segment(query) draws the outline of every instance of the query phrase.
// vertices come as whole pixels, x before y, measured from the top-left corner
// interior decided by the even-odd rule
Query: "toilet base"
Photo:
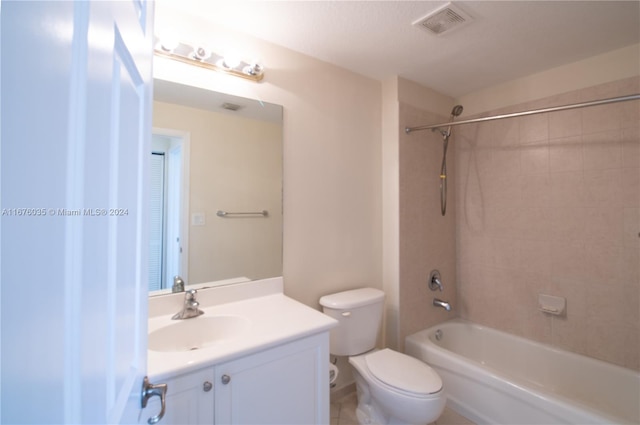
[[[371,397],[366,389],[362,389],[357,385],[357,392],[358,404],[356,410],[356,415],[359,425],[428,425],[429,422],[420,423],[412,422],[409,424],[406,420],[387,415]],[[440,416],[441,412],[439,412],[435,419]]]
[[[379,388],[376,384],[368,382],[358,369],[358,365],[362,359],[352,357],[349,362],[354,365],[353,374],[355,379],[358,403],[356,413],[359,424],[364,425],[426,425],[433,422],[443,413],[446,397],[441,393],[429,399],[418,400],[398,394],[390,397],[388,390]]]
[[[371,424],[378,425],[388,424],[390,418],[386,417],[374,401],[368,388],[368,385],[362,385],[362,382],[357,382],[363,378],[356,371],[355,373],[357,398],[358,404],[356,410],[356,416],[360,425],[367,425]]]
[[[403,419],[394,417],[385,413],[375,401],[371,397],[366,389],[362,389],[357,384],[357,392],[358,404],[356,410],[356,415],[359,425],[427,425],[434,422],[441,415],[444,408],[444,401],[441,407],[436,407],[437,410],[429,422],[419,422],[411,421],[410,423]]]

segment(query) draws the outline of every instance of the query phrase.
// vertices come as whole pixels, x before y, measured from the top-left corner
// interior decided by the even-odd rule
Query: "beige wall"
[[[257,51],[264,59],[266,70],[264,81],[256,83],[167,60],[157,59],[154,64],[154,77],[283,105],[284,112],[284,282],[286,294],[314,308],[319,308],[318,300],[323,294],[364,286],[382,288],[381,161],[381,83],[286,49],[239,34],[206,25],[193,18],[181,18],[175,12],[166,17],[159,9],[158,21],[171,19],[174,31],[193,41],[233,40],[239,51]]]
[[[633,369],[640,368],[640,101],[622,103],[457,127],[455,141],[457,160],[457,223],[458,301],[460,315],[470,320]],[[632,77],[488,112],[503,113],[586,101],[640,92],[640,78]],[[537,311],[537,297],[540,292],[567,298],[567,316],[556,317]]]
[[[464,117],[508,106],[541,99],[576,90],[584,89],[597,85],[629,78],[638,75],[640,63],[640,44],[635,44],[599,55],[510,81],[465,95],[457,99],[457,103],[464,105],[465,111]]]
[[[190,171],[188,229],[188,284],[201,283],[238,277],[254,279],[280,276],[282,259],[282,211],[281,198],[282,174],[282,129],[281,124],[256,120],[161,102],[154,102],[153,127],[189,132],[190,155],[189,166]],[[266,217],[259,217],[224,219],[216,215],[217,210],[236,211],[257,211],[266,210],[271,213]],[[193,213],[205,214],[205,226],[193,225],[190,218]]]

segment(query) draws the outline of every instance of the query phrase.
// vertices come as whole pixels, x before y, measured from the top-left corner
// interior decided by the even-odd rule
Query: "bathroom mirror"
[[[282,106],[156,79],[154,85],[153,139],[151,157],[151,238],[149,272],[149,295],[170,293],[175,275],[183,276],[186,285],[212,286],[282,276]]]

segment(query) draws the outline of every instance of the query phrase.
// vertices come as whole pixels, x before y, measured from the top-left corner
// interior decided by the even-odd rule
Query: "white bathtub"
[[[635,371],[555,348],[469,322],[456,319],[408,336],[405,348],[406,353],[426,362],[440,374],[450,407],[479,424],[536,424],[640,424],[640,374]],[[442,333],[440,339],[435,338],[438,330]]]

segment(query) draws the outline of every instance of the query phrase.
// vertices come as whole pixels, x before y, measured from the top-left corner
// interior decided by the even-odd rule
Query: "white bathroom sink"
[[[202,316],[194,318],[173,321],[167,325],[153,331],[149,334],[148,345],[149,350],[164,352],[182,352],[210,348],[221,342],[239,337],[250,328],[251,321],[245,317],[228,315],[218,315],[206,317]]]

